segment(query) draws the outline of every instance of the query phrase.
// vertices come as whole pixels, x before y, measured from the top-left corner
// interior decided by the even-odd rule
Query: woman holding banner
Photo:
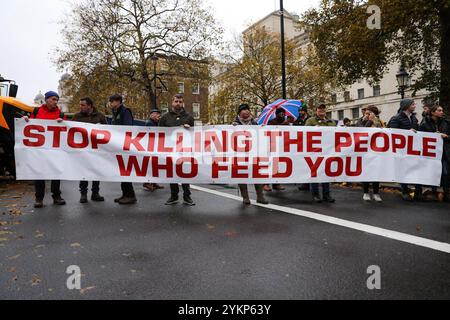
[[[358,123],[360,127],[379,128],[383,128],[383,125],[379,117],[380,112],[376,106],[371,105],[365,109],[364,117]],[[369,192],[370,184],[372,184],[373,190],[373,199],[377,202],[382,202],[382,199],[379,193],[380,187],[380,183],[378,182],[369,183],[364,181],[363,186],[364,191],[363,200],[366,201],[372,201],[371,196]]]

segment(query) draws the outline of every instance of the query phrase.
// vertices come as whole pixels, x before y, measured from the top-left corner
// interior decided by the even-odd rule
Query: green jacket
[[[323,120],[319,119],[317,116],[313,116],[306,121],[305,126],[329,126],[336,127],[336,123],[333,120],[326,118]]]
[[[192,128],[194,125],[194,118],[187,112],[183,109],[179,114],[176,113],[172,111],[172,110],[162,116],[160,120],[159,125],[161,127],[177,127],[182,126],[186,124],[190,125]]]
[[[88,115],[89,114],[78,113],[73,116],[72,121],[87,123],[94,124],[107,124],[107,123],[106,119],[103,113],[94,108],[92,113]]]

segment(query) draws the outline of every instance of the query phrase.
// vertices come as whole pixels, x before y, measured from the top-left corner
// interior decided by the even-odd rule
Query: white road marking
[[[399,241],[439,251],[446,253],[450,253],[450,244],[429,239],[415,236],[399,232],[350,221],[329,216],[302,210],[272,204],[266,205],[256,203],[253,199],[251,204],[261,207],[307,218],[360,231]],[[241,197],[214,190],[209,189],[197,186],[192,186],[193,189],[203,192],[238,201],[242,201]]]

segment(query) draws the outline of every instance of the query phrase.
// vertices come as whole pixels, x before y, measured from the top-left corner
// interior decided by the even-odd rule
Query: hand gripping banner
[[[272,126],[210,126],[187,129],[183,128],[162,128],[111,126],[94,125],[67,121],[60,123],[53,121],[15,119],[15,151],[18,180],[52,180],[175,183],[218,184],[243,184],[346,182],[391,182],[439,186],[441,177],[442,167],[443,138],[438,134],[391,129]]]

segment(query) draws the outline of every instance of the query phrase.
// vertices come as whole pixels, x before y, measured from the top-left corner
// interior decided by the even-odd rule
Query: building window
[[[380,85],[377,85],[373,87],[373,96],[376,97],[380,96],[381,94],[381,90]]]
[[[331,96],[331,100],[333,104],[336,104],[337,102],[337,94],[332,94]]]
[[[352,111],[352,118],[354,119],[358,119],[359,117],[359,108],[353,108]]]
[[[179,82],[177,86],[178,86],[178,94],[184,94],[185,92],[185,87],[183,82]]]
[[[344,94],[344,100],[345,102],[349,102],[350,100],[350,93],[349,91],[345,91]]]
[[[192,88],[192,94],[199,95],[200,93],[200,85],[197,83],[198,84],[194,84]]]
[[[338,113],[338,120],[343,120],[344,118],[344,110],[339,110]]]
[[[201,119],[200,118],[200,104],[198,103],[193,103],[193,116],[195,120]]]
[[[168,104],[166,102],[162,102],[161,104],[160,102],[160,110],[162,114],[164,114],[168,112]]]
[[[358,89],[358,99],[364,99],[365,97],[364,93],[364,89]]]

